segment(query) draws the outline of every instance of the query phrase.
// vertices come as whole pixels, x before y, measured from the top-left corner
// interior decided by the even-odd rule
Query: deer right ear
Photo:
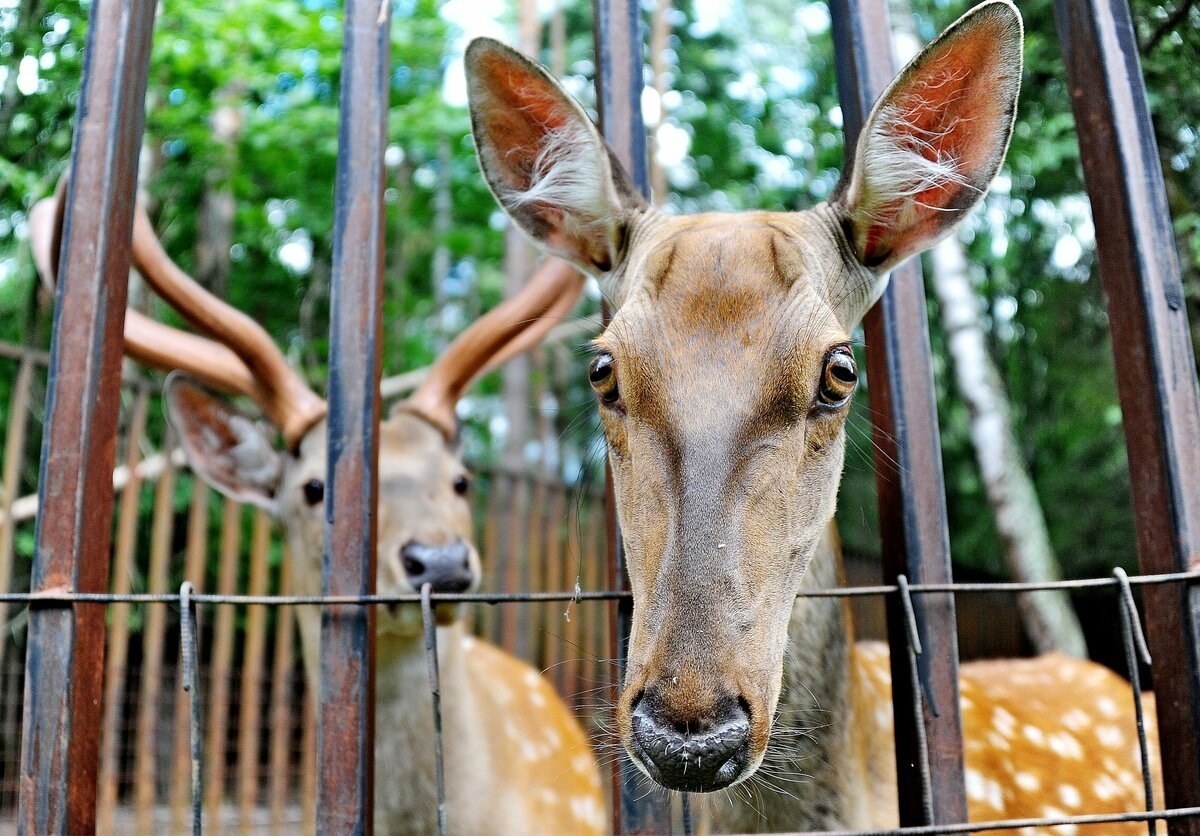
[[[628,215],[646,205],[580,105],[541,67],[500,42],[477,37],[466,50],[465,63],[472,127],[481,168],[492,192],[511,218],[538,244],[595,275],[607,272],[618,262],[621,231]]]
[[[275,494],[282,472],[281,455],[255,420],[241,413],[223,398],[180,373],[173,373],[168,377],[164,394],[168,418],[179,437],[192,468],[203,480],[230,499],[255,505],[273,513],[276,509]]]

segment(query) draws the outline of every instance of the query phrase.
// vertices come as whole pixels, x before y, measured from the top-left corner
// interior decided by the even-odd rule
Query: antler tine
[[[135,207],[133,238],[133,261],[145,279],[162,298],[196,327],[230,349],[247,367],[254,381],[252,396],[267,415],[280,429],[289,449],[295,449],[303,437],[327,412],[327,403],[308,387],[289,365],[281,351],[263,328],[246,314],[208,292],[173,262],[162,247],[140,202]]]
[[[537,344],[545,335],[574,305],[582,291],[585,279],[581,273],[564,261],[552,257],[539,268],[520,291],[488,312],[457,337],[437,359],[424,382],[398,408],[418,414],[435,426],[450,440],[457,435],[455,405],[474,378]]]

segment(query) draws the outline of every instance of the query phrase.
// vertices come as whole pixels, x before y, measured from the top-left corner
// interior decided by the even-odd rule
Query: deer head
[[[126,313],[125,338],[128,353],[148,365],[174,371],[166,386],[167,414],[196,473],[226,496],[264,508],[283,523],[298,566],[297,583],[303,593],[320,594],[326,461],[326,405],[288,365],[285,357],[258,323],[207,292],[171,260],[159,243],[141,204],[136,208],[131,258],[153,289],[209,338],[167,327],[131,310]],[[380,427],[377,590],[381,594],[411,594],[429,582],[437,592],[461,592],[478,586],[479,559],[473,540],[468,493],[471,479],[459,455],[456,403],[475,378],[537,344],[574,305],[583,287],[583,277],[567,264],[554,258],[540,268],[519,293],[489,311],[447,347],[413,395],[396,406]],[[47,278],[55,275],[63,191],[61,185],[56,196],[40,202],[31,213],[31,239],[38,270]],[[413,636],[421,633],[420,613],[410,606],[379,614],[379,632]],[[214,388],[250,397],[268,420],[266,426],[217,393]],[[439,606],[439,622],[455,619],[458,607]],[[274,446],[277,432],[286,442],[283,451]]]
[[[756,770],[765,752],[780,691],[782,664],[793,603],[824,529],[833,517],[843,460],[844,424],[857,379],[850,334],[885,287],[888,270],[942,238],[979,202],[1000,165],[1012,131],[1021,67],[1022,28],[1019,13],[1007,0],[977,6],[930,45],[894,81],[874,106],[832,199],[807,211],[667,216],[644,202],[584,111],[543,69],[496,41],[475,40],[466,55],[471,114],[481,168],[496,198],[515,222],[543,247],[598,277],[616,312],[595,343],[589,372],[607,442],[634,603],[626,678],[616,712],[619,735],[632,760],[654,780],[671,789],[709,792],[743,780]]]

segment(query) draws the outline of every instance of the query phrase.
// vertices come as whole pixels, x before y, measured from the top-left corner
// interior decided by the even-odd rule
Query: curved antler
[[[281,351],[257,322],[205,290],[171,260],[160,244],[140,201],[135,208],[131,259],[149,285],[195,326],[215,339],[209,339],[166,326],[131,310],[127,310],[124,334],[128,353],[140,362],[160,369],[181,369],[218,388],[252,397],[280,430],[290,450],[295,448],[309,429],[327,413],[327,405],[288,364]],[[52,282],[57,270],[57,246],[61,234],[65,176],[53,196],[37,203],[30,215],[31,239],[35,262],[44,280]]]
[[[518,354],[536,345],[573,307],[583,289],[585,278],[581,273],[564,261],[552,257],[540,267],[518,293],[502,302],[479,319],[453,341],[435,362],[427,378],[410,397],[398,405],[399,409],[415,413],[434,425],[450,440],[457,435],[455,405],[472,381],[479,375],[497,367]]]

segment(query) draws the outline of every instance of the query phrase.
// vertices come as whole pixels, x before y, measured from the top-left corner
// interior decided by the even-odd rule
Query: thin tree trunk
[[[220,103],[213,113],[210,122],[212,135],[219,149],[218,157],[221,162],[206,173],[198,214],[195,250],[195,274],[198,282],[224,299],[231,265],[230,261],[235,203],[231,185],[237,152],[236,145],[242,130],[243,120],[235,102],[237,94],[230,90],[218,94],[217,99]]]
[[[453,224],[451,149],[449,139],[444,136],[439,141],[437,149],[438,175],[434,203],[434,221],[433,230],[436,243],[432,262],[435,308],[439,313],[438,326],[435,330],[435,347],[439,352],[447,345],[449,338],[442,315],[448,300],[445,286],[450,273],[451,254],[446,241]]]
[[[660,206],[666,199],[668,188],[667,172],[657,159],[660,130],[665,120],[665,111],[661,101],[668,88],[667,70],[665,62],[668,43],[671,32],[669,16],[672,5],[671,0],[657,0],[656,6],[652,19],[650,41],[650,54],[653,82],[660,104],[659,118],[651,128],[652,146],[654,152],[651,156],[651,189],[653,202]]]
[[[1012,578],[1021,582],[1043,582],[1061,579],[1061,571],[1050,542],[1044,515],[1015,438],[1008,399],[997,370],[987,349],[980,313],[980,301],[971,284],[963,244],[951,237],[932,250],[933,282],[958,389],[969,410],[971,439]],[[1025,628],[1038,652],[1059,651],[1073,656],[1086,657],[1086,644],[1077,618],[1066,592],[1049,590],[1023,594],[1018,601]]]

